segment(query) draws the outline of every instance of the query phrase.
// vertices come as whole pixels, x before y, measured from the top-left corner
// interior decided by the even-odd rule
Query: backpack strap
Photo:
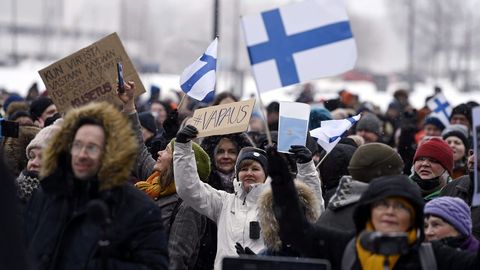
[[[354,237],[347,244],[342,257],[341,268],[343,270],[351,270],[353,267],[355,263],[357,257],[356,254],[355,242],[356,238]]]
[[[432,244],[428,242],[424,242],[423,244],[422,242],[419,248],[419,254],[421,265],[423,270],[437,270],[437,264],[436,260],[432,246]]]

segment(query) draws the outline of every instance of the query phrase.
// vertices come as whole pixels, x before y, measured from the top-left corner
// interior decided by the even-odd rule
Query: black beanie
[[[238,173],[240,169],[240,165],[243,160],[250,159],[256,161],[260,163],[265,173],[265,175],[268,175],[268,160],[266,156],[266,152],[263,150],[258,148],[252,147],[245,147],[240,150],[240,151],[238,155],[235,167],[237,176],[238,179]]]
[[[44,111],[51,105],[54,104],[52,100],[50,98],[42,96],[32,102],[30,106],[30,114],[33,119],[34,120],[38,120],[41,116]]]
[[[470,124],[471,126],[472,124],[472,113],[470,108],[467,104],[463,103],[462,103],[452,109],[452,112],[450,116],[450,121],[454,114],[461,114],[465,116]]]
[[[379,143],[369,143],[361,146],[356,150],[351,159],[348,168],[348,170],[353,179],[364,182],[369,182],[374,178],[387,175],[393,175],[400,174],[403,170],[404,164],[402,159],[398,153],[391,147],[385,144]]]
[[[157,127],[156,125],[154,116],[149,112],[143,112],[138,115],[141,126],[146,129],[155,134],[157,133]]]

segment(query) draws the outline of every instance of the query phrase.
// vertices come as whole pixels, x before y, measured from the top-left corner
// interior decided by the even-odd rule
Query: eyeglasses
[[[91,143],[87,144],[84,144],[80,142],[76,141],[74,142],[73,142],[70,149],[71,149],[71,154],[73,155],[77,155],[83,150],[81,149],[85,149],[85,153],[90,157],[95,157],[99,155],[101,153],[102,149],[97,145]]]
[[[386,200],[379,200],[381,201],[377,201],[372,204],[372,207],[378,210],[384,211],[392,207],[394,211],[398,212],[402,211],[405,212],[409,212],[409,208],[403,203],[399,201],[395,200],[388,201]]]

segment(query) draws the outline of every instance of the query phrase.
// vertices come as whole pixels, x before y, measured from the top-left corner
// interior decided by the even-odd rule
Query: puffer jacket
[[[49,143],[44,152],[40,186],[27,205],[25,220],[26,238],[29,254],[36,269],[102,269],[104,261],[110,269],[167,269],[168,258],[166,237],[160,217],[162,212],[148,197],[127,183],[137,150],[137,145],[132,131],[128,126],[128,121],[113,106],[106,103],[88,105],[69,112],[66,117],[62,128]],[[105,146],[100,167],[96,176],[89,180],[78,180],[74,178],[71,166],[70,144],[73,140],[80,120],[85,118],[96,118],[103,124],[105,132]],[[108,240],[109,244],[105,247],[99,247],[100,240]]]
[[[261,236],[257,239],[250,239],[250,222],[258,222],[258,208],[257,199],[270,182],[268,177],[265,183],[252,185],[251,191],[247,193],[243,190],[241,182],[234,181],[235,194],[231,194],[221,190],[217,190],[207,184],[200,181],[198,176],[194,157],[191,142],[185,143],[177,143],[175,144],[174,157],[174,172],[177,192],[187,205],[193,208],[201,214],[205,215],[216,223],[218,228],[217,235],[218,240],[217,251],[215,261],[215,269],[222,269],[221,260],[226,256],[237,256],[235,245],[236,241],[244,247],[249,247],[253,252],[258,253],[265,248],[263,237]],[[323,200],[321,194],[321,186],[313,162],[299,165],[300,170],[297,177],[305,182],[315,191],[317,198],[320,198],[321,208],[323,205]]]
[[[343,176],[340,180],[338,187],[335,193],[332,197],[326,209],[317,221],[317,223],[343,231],[355,231],[355,226],[353,220],[353,212],[362,194],[367,188],[369,184],[355,180],[350,176]]]

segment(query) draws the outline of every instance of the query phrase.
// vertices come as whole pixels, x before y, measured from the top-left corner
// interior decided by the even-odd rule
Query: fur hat
[[[31,102],[30,109],[30,114],[34,120],[36,120],[41,117],[42,113],[51,105],[54,104],[52,100],[50,98],[46,97],[40,97]]]
[[[206,183],[208,179],[211,171],[210,159],[208,155],[202,147],[196,143],[192,141],[192,149],[193,149],[198,173],[200,180]],[[171,143],[172,155],[174,150],[175,138],[171,140],[170,145]]]
[[[25,154],[25,150],[29,144],[35,137],[40,130],[38,127],[25,125],[26,126],[19,126],[19,134],[18,138],[5,137],[3,146],[5,155],[5,159],[9,168],[11,168],[14,175],[18,175],[26,166],[28,161],[27,157]]]
[[[366,131],[374,133],[379,136],[381,136],[382,130],[382,123],[381,121],[375,114],[371,113],[366,113],[361,117],[356,126],[356,130],[359,131],[365,130]]]
[[[469,207],[462,199],[453,197],[439,197],[430,201],[425,205],[424,212],[424,216],[431,215],[439,217],[454,227],[461,235],[466,236],[470,236],[472,233],[472,225],[471,212]]]
[[[353,179],[364,182],[369,182],[374,178],[387,175],[392,175],[401,174],[404,166],[404,162],[398,153],[388,145],[380,143],[369,143],[361,146],[356,150],[351,159],[348,168],[348,170]]]
[[[16,102],[23,101],[25,100],[20,96],[16,94],[11,94],[13,95],[8,96],[6,100],[4,101],[3,106],[4,112],[7,113],[8,111],[9,106],[12,102]]]
[[[414,162],[421,157],[426,157],[434,159],[438,161],[442,166],[442,167],[448,171],[451,176],[452,174],[454,163],[453,156],[453,152],[447,143],[441,139],[437,138],[433,138],[421,144],[417,149],[413,160]]]
[[[448,137],[453,136],[458,137],[463,143],[465,147],[466,152],[469,152],[466,150],[468,150],[470,146],[468,136],[468,130],[466,126],[459,124],[455,124],[448,126],[442,133],[442,137],[445,141]]]
[[[63,121],[63,119],[58,119],[55,123],[40,130],[33,140],[31,140],[31,141],[26,148],[26,154],[27,158],[29,157],[29,153],[32,148],[36,148],[43,149],[58,131],[60,131]]]

